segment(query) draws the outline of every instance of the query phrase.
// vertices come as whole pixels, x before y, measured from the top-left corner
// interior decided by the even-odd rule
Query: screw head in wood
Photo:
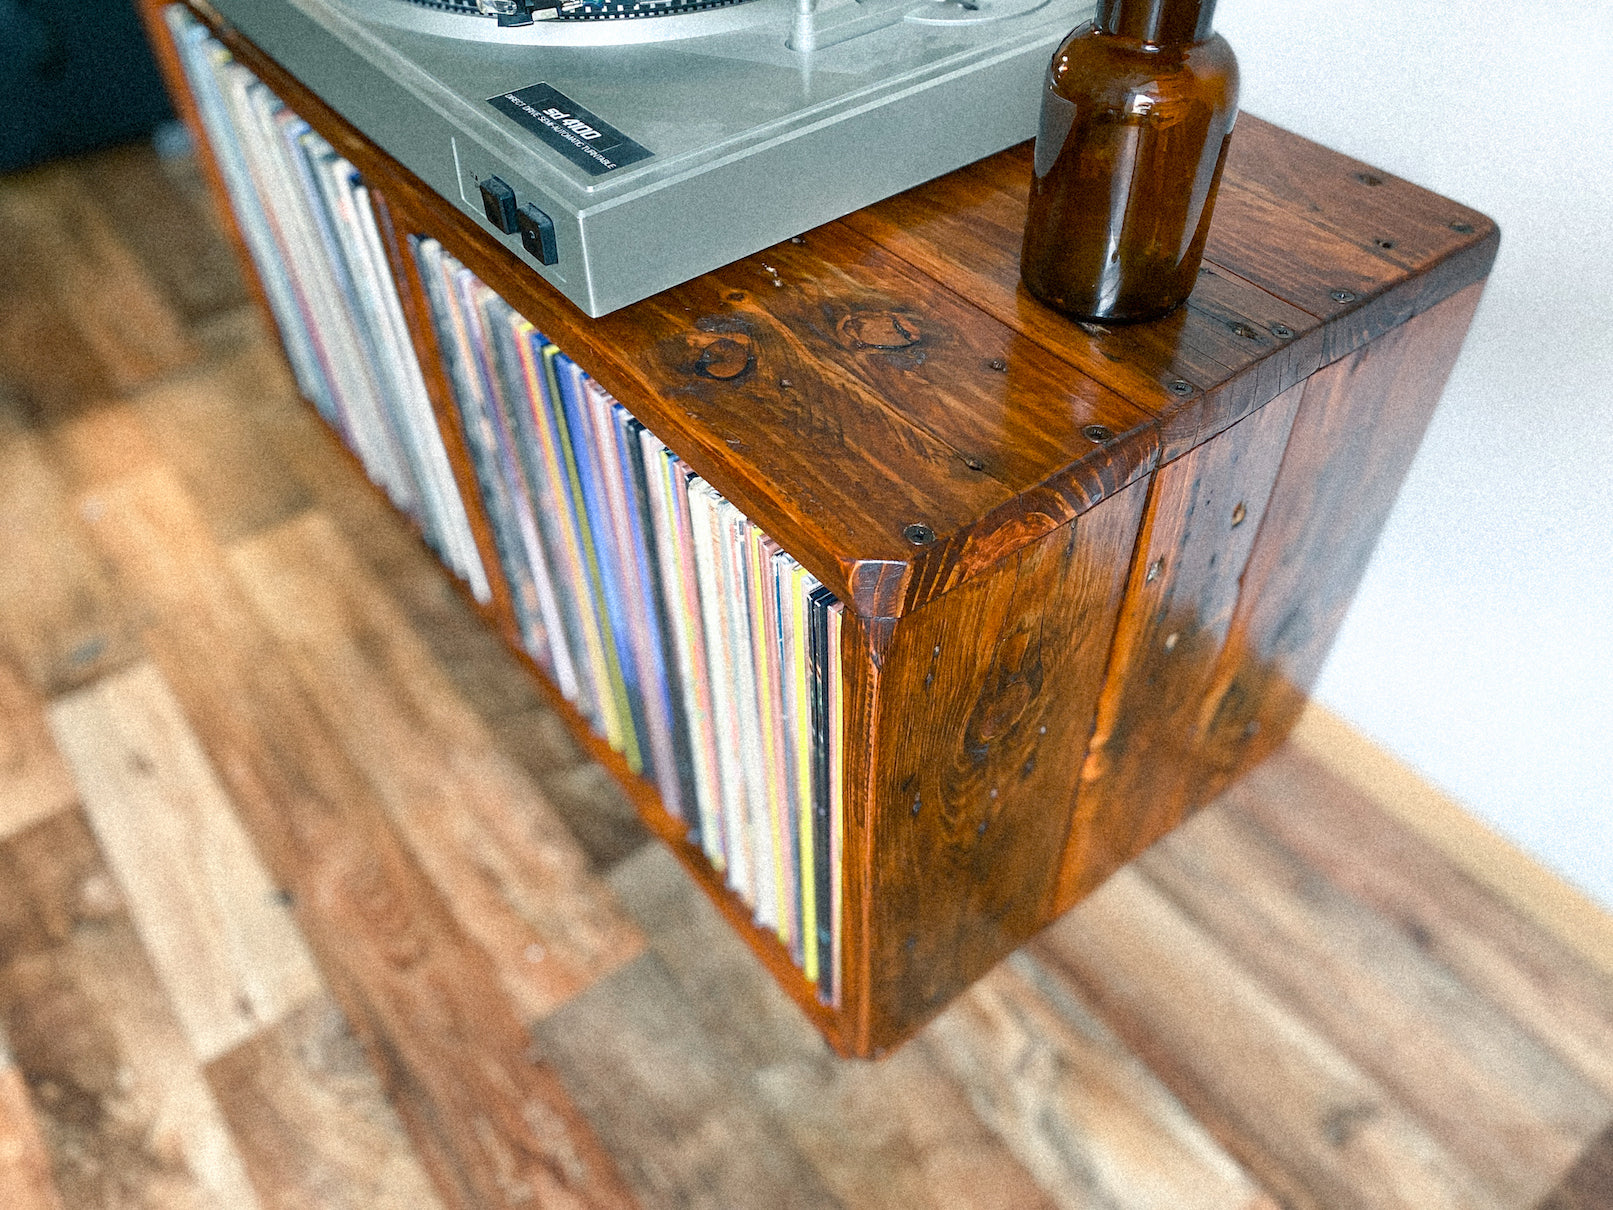
[[[1461,234],[1471,234],[1474,230],[1473,226],[1465,222],[1457,221],[1449,224],[1449,228],[1454,231]]]
[[[1287,339],[1294,336],[1294,330],[1283,324],[1277,323],[1270,326],[1270,330],[1273,335],[1280,339]]]
[[[909,543],[915,546],[926,546],[934,542],[936,536],[933,530],[928,526],[917,522],[904,527],[903,535]]]
[[[1339,289],[1331,292],[1330,296],[1333,301],[1341,303],[1347,303],[1355,301],[1357,297],[1354,293],[1348,290]]]
[[[1184,396],[1191,395],[1194,391],[1193,386],[1185,380],[1179,379],[1173,379],[1166,384],[1168,390],[1172,393],[1179,396]]]
[[[1084,427],[1081,434],[1089,440],[1097,444],[1102,444],[1113,439],[1115,435],[1112,430],[1102,425],[1092,424]]]

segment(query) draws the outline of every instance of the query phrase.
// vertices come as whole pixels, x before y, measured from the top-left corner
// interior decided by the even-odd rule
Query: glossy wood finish
[[[418,233],[439,239],[850,605],[842,678],[847,698],[845,1004],[827,1008],[655,798],[544,680],[539,687],[810,1019],[844,1053],[879,1054],[906,1038],[960,990],[1280,743],[1327,648],[1454,357],[1498,239],[1483,217],[1244,116],[1230,154],[1203,270],[1187,306],[1153,325],[1078,325],[1031,301],[1018,283],[1017,251],[1025,214],[1030,148],[1019,147],[594,321],[568,306],[471,218],[450,207],[274,63],[225,28],[224,41],[365,174],[378,197],[410,323],[463,495],[477,497],[407,240]],[[508,594],[497,578],[485,618],[515,647]],[[495,564],[488,522],[473,505],[472,524],[485,562]],[[288,641],[296,625],[289,596],[279,611]]]
[[[1057,850],[1068,826],[1066,810],[1079,769],[1066,755],[1082,748],[1099,694],[1145,492],[1138,483],[962,587],[897,622],[885,655],[880,693],[888,702],[872,742],[875,775],[870,815],[867,927],[870,1021],[865,1046],[883,1048],[929,1018],[994,963],[1044,925],[1058,867],[1046,857]]]
[[[1238,606],[1198,723],[1199,783],[1188,795],[1197,804],[1208,800],[1282,741],[1299,713],[1347,609],[1459,351],[1483,287],[1474,285],[1308,380],[1263,523],[1242,582]]]
[[[1197,719],[1227,637],[1248,558],[1258,533],[1303,388],[1298,387],[1154,475],[1095,722],[1080,775],[1054,909],[1065,908],[1177,824],[1194,805]]]

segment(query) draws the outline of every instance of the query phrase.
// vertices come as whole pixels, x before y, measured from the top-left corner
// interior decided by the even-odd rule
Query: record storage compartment
[[[335,206],[359,188],[376,216],[364,264],[397,285],[397,306],[358,304],[349,346],[408,338],[419,381],[390,364],[374,373],[385,414],[331,404],[300,370],[303,391],[459,578],[483,615],[531,665],[549,699],[824,1036],[845,1055],[876,1055],[901,1042],[994,964],[1276,748],[1303,706],[1458,352],[1499,239],[1484,216],[1247,117],[1239,121],[1200,287],[1177,315],[1135,329],[1075,324],[1039,307],[1015,288],[1029,156],[1022,146],[597,320],[582,315],[505,250],[510,241],[452,209],[283,70],[215,20],[210,31],[362,179],[313,182]],[[689,468],[839,602],[835,718],[832,870],[834,939],[814,980],[805,971],[803,921],[756,923],[755,894],[731,887],[691,811],[656,792],[654,759],[630,753],[540,650],[505,565],[513,543],[488,514],[432,292],[419,258],[422,240],[450,257],[556,346]],[[171,88],[205,147],[207,101],[188,83],[160,0],[141,2]],[[296,369],[302,353],[273,272],[257,279]],[[222,200],[231,194],[229,151],[213,144],[203,161]],[[248,215],[234,231],[248,264],[262,263]]]

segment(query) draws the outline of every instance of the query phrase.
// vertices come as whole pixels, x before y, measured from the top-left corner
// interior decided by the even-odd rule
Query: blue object
[[[0,145],[0,172],[21,168],[63,156],[145,136],[174,116],[131,0],[108,0],[104,3],[64,5],[30,0],[0,0]]]

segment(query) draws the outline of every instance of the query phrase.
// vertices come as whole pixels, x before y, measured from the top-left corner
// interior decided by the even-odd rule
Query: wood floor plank
[[[1533,1037],[1434,959],[1394,919],[1381,916],[1317,876],[1317,872],[1252,822],[1230,810],[1207,813],[1145,855],[1137,866],[1282,1001],[1369,1074],[1483,1180],[1500,1204],[1525,1205],[1536,1201],[1613,1114],[1613,1103]],[[1260,797],[1257,788],[1230,797]]]
[[[45,722],[45,700],[24,679],[0,643],[0,840],[74,804],[75,792],[70,773],[51,738]]]
[[[261,376],[262,358],[250,347],[231,355],[216,356],[190,373],[169,376],[136,394],[131,400],[162,459],[176,472],[206,517],[219,541],[225,545],[279,523],[312,506],[312,495],[284,460],[277,456],[256,418],[256,395],[276,389],[272,378],[266,386]]]
[[[162,156],[148,141],[109,149],[97,155],[75,159],[66,166],[86,197],[133,255],[186,331],[221,313],[240,307],[250,302],[236,258],[217,223],[217,214],[192,156]]]
[[[321,986],[313,961],[179,705],[155,668],[144,662],[53,703],[50,713],[52,732],[71,766],[89,819],[112,871],[117,877],[146,950],[195,1054],[204,1064],[277,1021]]]
[[[1499,1200],[1380,1085],[1245,969],[1242,959],[1207,935],[1136,870],[1127,867],[1032,944],[1032,953],[1048,970],[1072,983],[1080,995],[1267,1191],[1291,1210],[1437,1210],[1501,1210],[1509,1204]]]
[[[80,412],[39,434],[66,493],[72,496],[82,495],[100,485],[157,464],[162,459],[150,434],[133,405],[125,400],[117,400]]]
[[[0,377],[49,417],[65,416],[97,397],[129,391],[191,361],[196,353],[172,307],[93,200],[85,195],[70,162],[7,177],[0,184]]]
[[[1043,1187],[998,1134],[976,1114],[964,1089],[936,1058],[930,1044],[918,1038],[875,1066],[827,1055],[821,1062],[787,1061],[764,1068],[757,1077],[765,1099],[782,1120],[786,1131],[848,1207],[891,1210],[1033,1210],[1071,1204]]]
[[[925,1036],[970,1097],[976,1108],[1065,1207],[1105,1206],[1118,1210],[1243,1210],[1255,1207],[1275,1209],[1256,1184],[1106,1027],[1027,958],[1018,955],[997,967],[932,1024]]]
[[[1562,1181],[1536,1206],[1536,1210],[1606,1210],[1613,1205],[1613,1125],[1590,1145]]]
[[[335,1004],[322,991],[271,1028],[207,1066],[206,1077],[242,1152],[264,1210],[439,1210],[440,1204],[378,1079]]]
[[[243,1165],[151,969],[82,815],[69,811],[1,844],[14,877],[7,885],[25,902],[32,928],[0,937],[0,1024],[8,1033],[17,1069],[28,1086],[53,1163],[55,1180],[66,1205],[157,1208],[257,1207]]]
[[[936,1061],[928,1044],[914,1042],[878,1064],[842,1060],[833,1054],[665,849],[651,845],[612,870],[611,883],[652,938],[653,950],[676,981],[681,998],[728,1065],[745,1079],[747,1092],[818,1171],[827,1187],[848,1207],[897,1210],[992,1208],[1030,1210],[1055,1204],[997,1136],[976,1116],[963,1090]]]
[[[492,958],[506,991],[529,1020],[541,1017],[641,951],[645,942],[604,882],[594,877],[566,827],[537,788],[503,757],[473,711],[461,701],[393,602],[368,575],[327,517],[313,511],[232,550],[229,564],[323,712],[326,726],[378,794],[419,865],[441,890],[464,931]]]
[[[1304,710],[1292,734],[1292,743],[1359,792],[1378,809],[1421,838],[1501,902],[1528,917],[1539,930],[1552,935],[1609,980],[1613,980],[1613,913],[1506,839],[1393,755],[1314,701]]]
[[[652,839],[629,800],[605,770],[585,754],[559,717],[544,704],[535,703],[515,711],[481,711],[503,752],[540,785],[590,860],[595,870],[603,873],[643,849]],[[511,662],[507,651],[492,654],[501,661]]]
[[[1415,945],[1501,1009],[1609,1097],[1613,1097],[1613,976],[1587,962],[1581,952],[1526,910],[1505,899],[1427,839],[1381,811],[1370,798],[1296,745],[1289,745],[1229,795],[1229,803],[1298,854],[1330,884],[1396,924]]]
[[[47,696],[80,685],[136,657],[138,639],[104,561],[87,541],[83,519],[75,509],[41,439],[27,428],[17,411],[0,398],[0,552],[0,649],[7,649],[26,682]]]
[[[393,830],[378,799],[328,732],[325,719],[237,587],[202,518],[173,475],[157,469],[103,488],[95,535],[129,591],[153,619],[146,639],[154,660],[184,708],[271,873],[293,895],[297,919],[333,992],[381,1073],[444,1200],[455,1207],[620,1206],[632,1203],[612,1164],[550,1069],[532,1059],[528,1039],[487,955],[468,939]]]
[[[682,990],[653,953],[647,953],[567,1003],[535,1027],[539,1049],[551,1059],[621,1165],[623,1174],[644,1205],[724,1210],[739,1207],[802,1210],[840,1205],[818,1174],[765,1112],[753,1086],[694,1018]]]
[[[0,1204],[12,1210],[64,1210],[52,1176],[50,1158],[42,1138],[25,1081],[12,1062],[0,1038]]]

